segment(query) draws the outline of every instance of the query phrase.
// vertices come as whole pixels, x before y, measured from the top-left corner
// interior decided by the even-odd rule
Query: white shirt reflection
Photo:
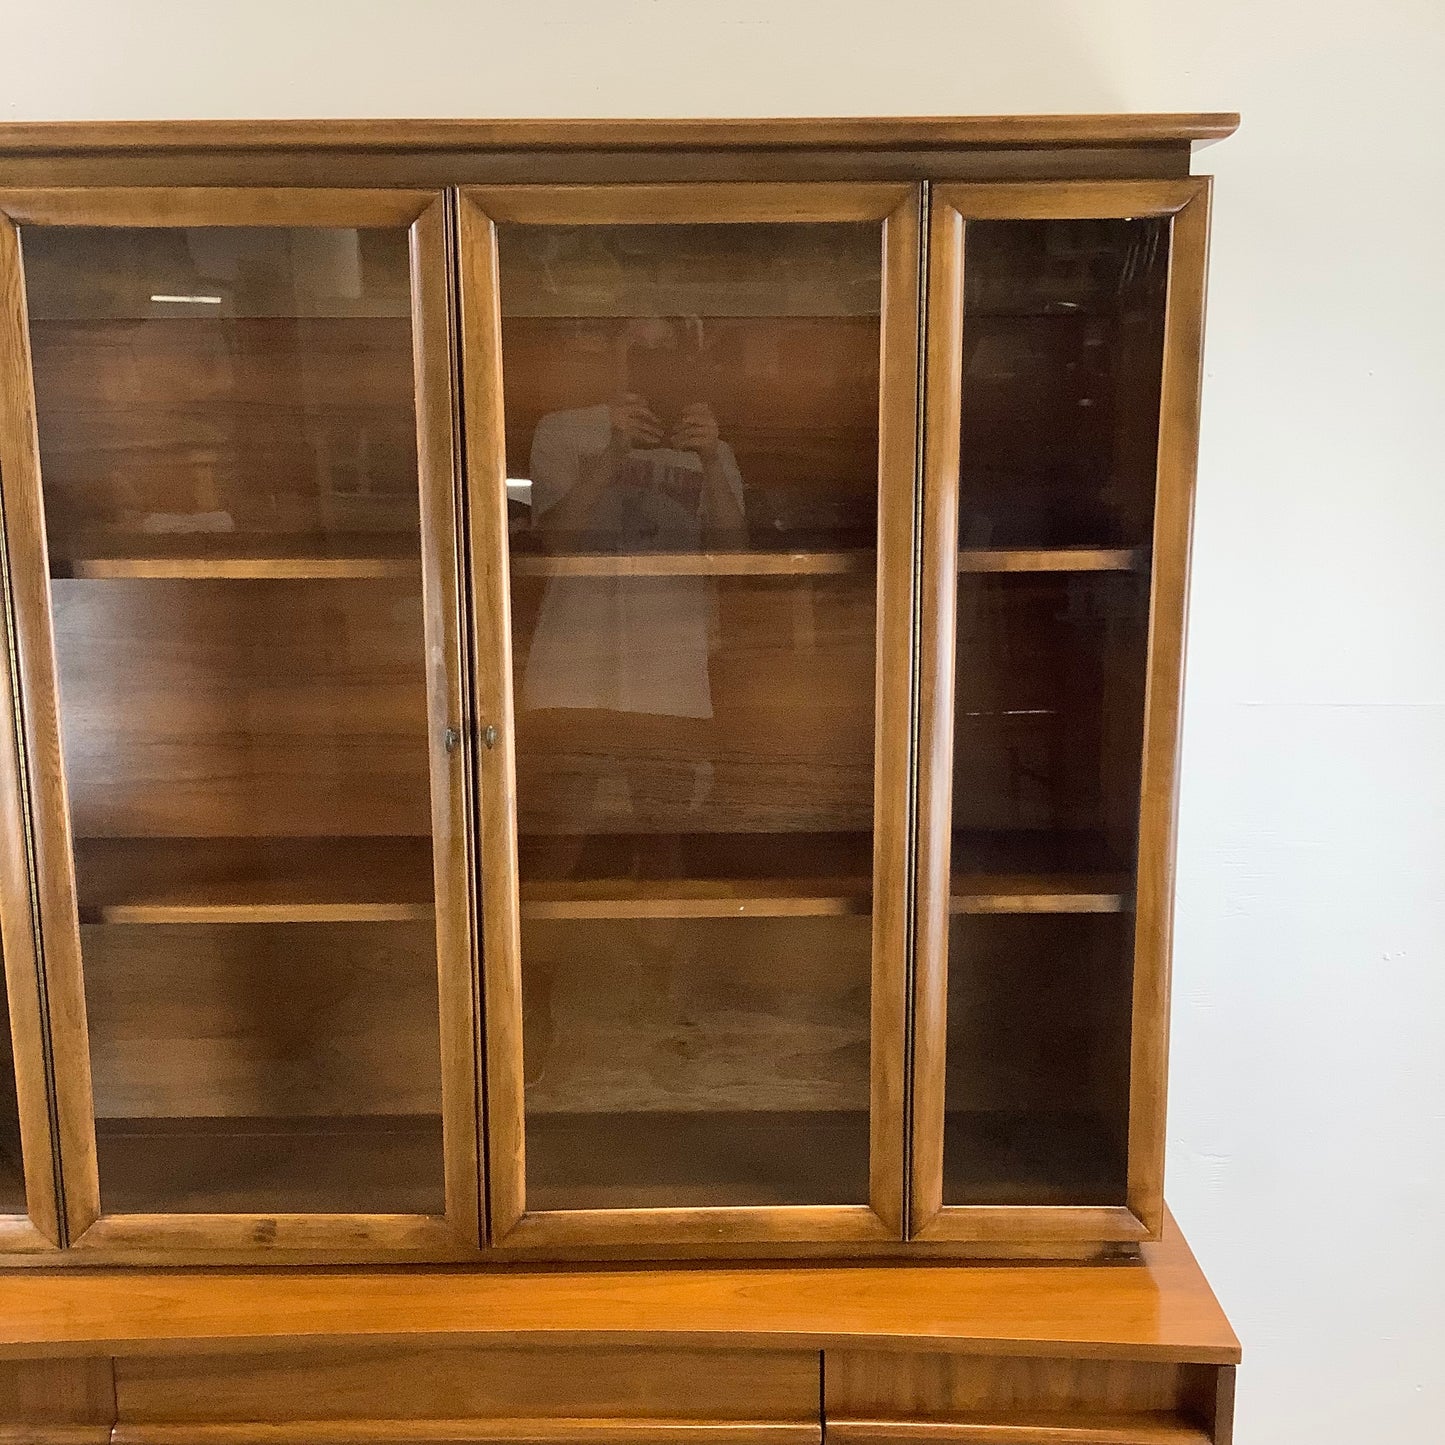
[[[588,708],[692,718],[713,717],[708,660],[716,624],[716,581],[706,576],[612,576],[551,578],[541,607],[523,677],[522,700],[526,708]],[[697,452],[664,445],[632,448],[614,462],[607,480],[580,520],[581,550],[629,554],[702,552],[716,540],[709,516],[718,509],[711,500],[721,488],[737,520],[732,533],[740,537],[743,502],[742,480],[733,450],[721,440],[706,464]],[[568,499],[612,442],[614,408],[604,404],[549,414],[536,426],[530,459],[532,527],[545,528],[552,511]]]

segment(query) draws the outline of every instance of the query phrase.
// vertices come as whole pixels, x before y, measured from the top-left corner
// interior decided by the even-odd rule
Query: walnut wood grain
[[[930,188],[923,448],[919,562],[919,618],[916,798],[914,882],[914,960],[911,1000],[913,1023],[909,1157],[909,1235],[914,1238],[936,1217],[942,1205],[949,927],[952,886],[954,715],[959,538],[960,416],[963,381],[962,341],[965,228],[958,209],[937,203]]]
[[[872,913],[872,837],[866,833],[718,833],[694,834],[522,835],[521,917],[528,921],[649,917],[846,916]],[[950,913],[1119,912],[1132,906],[1132,877],[1107,868],[1085,869],[1076,858],[1052,860],[1002,838],[962,839],[968,850],[967,865],[954,873],[949,888]],[[340,871],[317,849],[317,879]],[[406,840],[392,840],[380,846],[393,849]]]
[[[355,548],[335,548],[301,537],[260,542],[236,539],[104,539],[78,540],[52,559],[52,575],[58,578],[97,579],[293,579],[413,579],[421,575],[415,535],[399,539],[394,547],[385,546],[385,539],[359,539]]]
[[[1146,570],[1149,553],[1141,548],[1013,548],[1009,549],[961,549],[958,554],[958,570],[962,573],[1133,571]]]
[[[168,1424],[121,1423],[110,1437],[111,1445],[295,1445],[298,1440],[310,1445],[465,1445],[675,1445],[811,1445],[821,1442],[821,1428],[813,1423],[749,1420],[714,1422],[680,1419],[583,1419],[525,1416],[500,1419],[379,1419],[335,1421],[302,1418],[281,1422],[244,1422]],[[26,1436],[18,1445],[71,1445],[74,1437]],[[75,1438],[75,1445],[90,1445],[93,1435]]]
[[[103,1203],[107,1216],[135,1220],[136,1216],[324,1216],[351,1215],[440,1216],[443,1212],[443,1139],[441,1115],[376,1114],[368,1117],[313,1115],[292,1118],[196,1117],[207,1101],[187,1103],[188,1116],[96,1119]],[[438,1110],[437,1067],[433,1063],[411,1092],[424,1095],[419,1107]]]
[[[1189,174],[1191,145],[1187,139],[1118,144],[871,147],[724,147],[540,149],[536,148],[379,150],[355,147],[330,149],[108,150],[0,154],[0,175],[12,186],[333,186],[340,174],[358,186],[431,187],[465,185],[820,181],[997,181],[1128,178],[1172,179]]]
[[[878,566],[875,552],[860,550],[837,551],[779,551],[667,553],[593,553],[513,554],[511,572],[517,577],[690,576],[855,576],[871,580]]]
[[[509,742],[484,760],[483,819],[487,826],[488,777],[502,806],[492,814],[490,869],[483,894],[489,921],[484,961],[489,1017],[489,1126],[492,1136],[492,1240],[530,1249],[593,1239],[600,1245],[637,1241],[651,1233],[670,1244],[748,1239],[867,1238],[902,1233],[903,1081],[906,955],[901,891],[908,841],[912,516],[916,438],[919,231],[917,189],[894,185],[772,185],[716,187],[530,187],[464,190],[462,197],[464,351],[474,487],[481,500],[472,512],[481,669],[479,709]],[[874,727],[894,743],[871,749],[868,729],[849,728],[850,767],[798,766],[798,742],[816,726],[820,743],[836,748],[838,680],[794,670],[787,683],[800,708],[790,733],[759,738],[756,726],[728,747],[713,792],[717,818],[731,828],[759,816],[751,799],[760,786],[770,792],[769,810],[792,806],[792,827],[811,818],[851,829],[874,823],[871,1208],[810,1208],[772,1219],[766,1209],[660,1210],[633,1216],[604,1210],[545,1211],[529,1221],[523,1186],[526,1173],[522,1117],[520,899],[515,834],[518,758],[530,775],[521,796],[533,819],[563,831],[584,830],[587,758],[611,755],[607,718],[592,718],[590,734],[579,738],[574,721],[527,716],[525,734],[511,743],[511,673],[519,595],[496,560],[506,554],[504,405],[499,381],[503,363],[496,222],[538,224],[862,221],[883,221],[879,547],[860,576],[877,578],[877,612],[850,597],[818,604],[841,608],[828,638],[842,638],[851,693],[863,707],[865,679],[874,690]],[[736,626],[749,619],[736,661],[754,658],[753,681],[776,656],[767,640],[777,627],[777,596],[758,585],[721,600]],[[778,567],[773,555],[750,554],[745,560],[606,559],[606,572],[734,571],[743,578]],[[667,721],[618,715],[619,747],[668,750]],[[790,750],[792,772],[768,774],[732,758],[750,759],[759,746]],[[665,832],[682,800],[659,797],[649,825]],[[814,777],[849,789],[846,803],[818,796]],[[546,787],[549,773],[579,796],[566,807]],[[870,645],[867,671],[853,659],[865,637]],[[731,729],[750,716],[734,699]],[[603,571],[590,557],[581,567]]]
[[[0,154],[233,150],[355,150],[610,149],[845,147],[1146,145],[1167,142],[1200,142],[1224,139],[1238,127],[1239,116],[1231,113],[1180,113],[847,119],[505,120],[413,120],[94,122],[13,122],[0,126]]]
[[[192,188],[171,185],[154,187],[0,189],[0,210],[16,224],[45,226],[197,227],[217,224],[298,227],[410,226],[437,197],[426,190],[376,189]]]
[[[13,1102],[19,1137],[20,1166],[24,1213],[6,1216],[0,1222],[0,1251],[30,1252],[59,1244],[61,1234],[43,1042],[44,999],[27,851],[27,819],[21,781],[24,775],[21,732],[14,705],[18,692],[8,645],[0,671],[0,840],[4,843],[0,865],[0,958],[3,962],[8,1013],[0,1021],[5,1037],[0,1065],[13,1073]],[[10,581],[5,546],[3,481],[0,481],[0,614],[10,632]],[[0,392],[12,392],[14,359],[0,339]],[[0,275],[14,265],[13,234],[0,232]],[[11,414],[0,408],[0,426],[9,422]],[[0,316],[0,333],[11,322],[11,316]]]
[[[463,602],[465,587],[461,535],[464,460],[460,448],[460,402],[454,346],[450,227],[446,199],[434,194],[409,228],[408,244],[413,323],[413,371],[416,402],[428,765],[439,1010],[446,1217],[455,1246],[467,1252],[481,1246],[485,1229],[485,1163],[481,1140],[480,1025],[474,978],[477,939],[473,915],[475,838],[472,775],[474,758]]]
[[[1076,1415],[1038,1417],[1023,1415],[1011,1419],[962,1421],[829,1419],[827,1427],[829,1438],[850,1445],[982,1445],[1212,1445],[1210,1434],[1201,1427],[1166,1416],[1106,1416],[1092,1419]]]
[[[828,1351],[824,1408],[831,1422],[835,1418],[879,1420],[993,1420],[1012,1415],[1029,1418],[1056,1417],[1069,1410],[1094,1415],[1162,1416],[1193,1411],[1201,1391],[1213,1386],[1214,1369],[1197,1363],[1129,1358],[1083,1358],[1064,1355],[1003,1355],[922,1352],[904,1357],[890,1351],[841,1349]]]
[[[909,1023],[908,977],[911,965],[911,920],[907,894],[913,843],[913,732],[914,552],[919,488],[921,300],[923,282],[922,187],[911,187],[885,217],[879,415],[878,575],[874,718],[874,868],[873,967],[870,1009],[870,1202],[887,1231],[906,1238],[906,1069]]]
[[[497,222],[545,225],[630,224],[641,221],[658,224],[685,224],[691,222],[776,224],[881,220],[906,202],[913,188],[895,183],[823,182],[808,185],[781,182],[709,186],[673,185],[659,186],[522,186],[468,189],[467,196]]]
[[[233,1422],[280,1423],[299,1418],[361,1430],[380,1413],[406,1431],[429,1419],[471,1421],[474,1431],[491,1422],[505,1437],[521,1433],[523,1420],[559,1439],[567,1428],[602,1431],[669,1424],[739,1428],[758,1424],[819,1426],[819,1360],[816,1351],[736,1349],[721,1340],[710,1350],[641,1343],[582,1346],[421,1341],[408,1348],[254,1349],[219,1358],[155,1355],[117,1360],[116,1400],[122,1428]]]
[[[26,999],[49,1011],[72,1232],[91,1261],[274,1257],[471,1257],[483,1228],[478,1187],[493,1205],[492,1235],[511,1259],[576,1250],[830,1249],[904,1247],[904,1043],[914,1007],[912,1189],[919,1250],[1137,1241],[1160,1228],[1172,837],[1188,520],[1197,402],[1207,186],[1177,174],[1190,142],[1229,133],[1233,116],[799,122],[376,122],[0,127],[0,176],[81,175],[92,164],[147,184],[9,188],[0,197],[9,220],[29,225],[411,225],[413,354],[422,486],[421,537],[335,549],[302,537],[278,544],[93,545],[51,529],[54,585],[47,583],[25,309],[15,225],[0,244],[9,345],[0,344],[14,651],[23,708],[12,780],[31,767],[46,988],[32,944],[12,943],[24,868],[5,877],[6,953],[21,1050],[43,1033]],[[828,540],[809,549],[686,556],[515,555],[508,575],[494,219],[589,223],[839,220],[883,220],[885,237],[878,550]],[[1135,573],[1140,587],[1153,585],[1137,925],[1128,1200],[1035,1208],[982,1204],[939,1213],[929,1119],[943,1108],[939,973],[951,925],[1124,930],[1137,892],[1113,859],[1042,869],[963,865],[935,807],[955,660],[951,621],[935,612],[965,573],[1001,574],[986,587],[1032,586],[1007,574]],[[125,930],[187,922],[197,931],[238,923],[438,928],[449,1221],[405,1215],[231,1218],[214,1210],[172,1221],[139,1209],[84,1230],[96,1207],[76,918],[119,944],[92,983],[134,982],[140,950],[125,944]],[[526,1209],[521,1115],[519,925],[582,938],[597,920],[715,925],[738,916],[872,931],[872,1205],[778,1209]],[[709,860],[654,879],[618,858],[590,872],[520,868],[511,688],[513,579],[583,576],[716,575],[752,642],[718,654],[735,675],[762,669],[769,608],[781,627],[818,626],[867,646],[875,667],[838,654],[838,690],[824,694],[801,667],[779,691],[804,723],[791,745],[819,765],[750,778],[720,770],[712,822],[735,828],[765,801],[797,836],[752,871]],[[957,445],[947,281],[961,282],[963,214],[971,218],[1168,216],[1173,235],[1154,545],[957,549],[955,498],[931,492]],[[413,695],[398,671],[374,695],[383,724],[324,803],[336,812],[324,831],[378,833],[367,839],[234,839],[205,788],[218,779],[262,802],[324,770],[246,740],[202,754],[200,789],[184,767],[98,768],[138,752],[106,738],[137,636],[127,631],[128,597],[196,580],[207,620],[190,649],[152,657],[153,696],[132,695],[129,721],[158,747],[216,665],[228,673],[227,614],[253,581],[414,596],[418,570],[427,671]],[[1009,180],[935,188],[923,562],[921,639],[915,609],[920,246],[918,177],[1015,165]],[[524,741],[551,771],[547,788],[522,790],[546,830],[585,825],[565,779],[612,735],[577,740],[575,723],[548,718]],[[301,646],[275,671],[288,704],[345,680],[322,646]],[[481,1065],[472,968],[481,931],[494,1175],[483,1180],[477,1140]],[[64,777],[54,697],[57,638],[65,691],[92,754]],[[819,853],[789,868],[786,847],[874,827],[872,858]],[[403,181],[407,167],[448,166],[452,182],[483,171],[494,180],[457,200]],[[160,777],[175,778],[181,815],[128,832],[126,811],[165,806]],[[724,759],[772,729],[740,714],[720,727]],[[30,843],[18,789],[0,821],[19,863]],[[840,719],[867,719],[870,694],[877,749],[840,745]],[[639,800],[662,837],[680,803],[661,791]],[[9,1220],[0,1248],[34,1248],[38,1230]],[[914,866],[928,896],[915,922],[903,916]],[[1023,178],[1077,166],[1095,178],[1039,185]],[[920,645],[922,740],[915,745],[911,692]],[[67,805],[74,804],[82,832],[73,887]],[[250,186],[225,180],[270,166],[288,179]],[[877,618],[859,627],[856,602],[876,582]],[[472,529],[464,579],[455,525],[464,512]],[[401,1056],[371,1081],[379,1093],[395,1086]],[[917,828],[909,813],[916,765],[923,794]],[[677,740],[633,726],[663,756]],[[419,834],[435,829],[430,879]],[[454,269],[464,291],[459,323],[452,315]],[[1136,579],[1102,576],[1082,585],[1110,589]],[[1048,650],[1035,648],[1018,669],[1028,676]],[[857,451],[851,412],[839,447]],[[43,1057],[20,1068],[44,1083]],[[49,1168],[28,1140],[27,1164]]]
[[[0,1445],[109,1445],[112,1440],[112,1427],[107,1424],[55,1424],[42,1422],[19,1425],[0,1424]]]
[[[1188,196],[1173,218],[1161,388],[1153,574],[1140,812],[1138,894],[1134,987],[1135,1032],[1131,1074],[1129,1199],[1136,1213],[1154,1232],[1163,1226],[1169,1016],[1181,707],[1185,657],[1185,631],[1197,458],[1211,186],[1207,177],[1187,181]]]
[[[1162,1219],[1162,1136],[1167,1045],[1168,939],[1180,649],[1196,414],[1205,183],[1191,179],[1165,182],[1138,181],[941,185],[934,188],[930,348],[929,455],[926,465],[923,630],[934,643],[923,652],[919,923],[921,950],[915,977],[913,1232],[918,1239],[965,1238],[985,1221],[969,1207],[943,1205],[941,1134],[948,1021],[945,918],[957,911],[951,886],[946,901],[955,745],[952,633],[958,573],[1071,570],[1151,572],[1153,589],[1139,851],[1129,1107],[1129,1205],[1136,1229],[1152,1234]],[[1174,232],[1165,323],[1165,371],[1157,470],[1157,511],[1152,548],[1052,549],[970,554],[957,551],[963,285],[968,222],[1147,216],[1168,217]],[[1049,1208],[1017,1209],[1012,1225],[1024,1236],[1051,1228]],[[1128,907],[1127,879],[1095,895],[1089,909],[1103,912]],[[1100,735],[1099,751],[1126,791],[1129,781],[1122,737],[1116,760]],[[1101,666],[1120,674],[1133,664],[1123,652],[1101,658]],[[986,1228],[997,1229],[1006,1216],[990,1210]]]
[[[78,906],[81,923],[301,923],[430,921],[434,916],[431,838],[210,838],[79,838],[76,843]]]
[[[470,497],[465,543],[471,572],[470,623],[476,662],[471,681],[476,729],[492,729],[493,746],[478,753],[478,837],[480,849],[481,998],[486,1027],[485,1074],[489,1241],[507,1235],[525,1212],[525,1149],[516,754],[506,480],[505,412],[501,365],[501,322],[496,228],[491,218],[463,192],[457,202],[457,270],[460,312],[458,341],[465,429],[465,465]]]
[[[115,1387],[111,1361],[103,1358],[57,1358],[0,1362],[0,1440],[6,1445],[107,1445],[110,1429],[116,1417]]]
[[[5,1281],[6,1309],[0,1317],[0,1358],[60,1352],[168,1353],[263,1343],[363,1340],[420,1347],[448,1338],[454,1343],[683,1344],[782,1349],[869,1346],[891,1351],[936,1349],[955,1353],[1236,1363],[1239,1346],[1178,1229],[1169,1226],[1161,1243],[1143,1246],[1141,1263],[1112,1265],[917,1264],[907,1269],[832,1264],[561,1269],[343,1273],[173,1270],[141,1276],[101,1272],[14,1273]]]
[[[22,820],[12,805],[4,819],[11,864],[5,876],[6,952],[14,948],[40,990],[39,963],[43,961],[43,986],[31,1024],[43,1038],[40,1010],[47,1014],[54,1122],[41,1133],[37,1108],[42,1078],[29,1075],[22,1060],[35,1060],[38,1037],[18,1057],[18,1083],[29,1102],[29,1167],[34,1168],[53,1151],[64,1168],[58,1216],[44,1202],[44,1180],[36,1180],[37,1226],[59,1242],[80,1235],[98,1214],[98,1187],[91,1144],[90,1072],[78,927],[74,913],[74,882],[68,794],[63,759],[39,452],[19,229],[6,217],[0,220],[0,474],[3,478],[8,684],[20,704],[16,743],[0,761],[14,769],[6,785],[14,797],[24,790],[28,812]],[[40,961],[12,934],[17,918],[26,918],[44,942]],[[31,878],[21,894],[15,863],[27,856]]]
[[[421,582],[375,590],[398,570],[393,554],[142,557],[126,581],[57,581],[53,589],[37,577],[23,589],[17,607],[27,702],[28,749],[45,883],[41,899],[72,1243],[138,1259],[212,1249],[333,1245],[340,1255],[364,1256],[371,1244],[440,1257],[477,1251],[480,1238],[465,751],[444,742],[462,735],[463,704],[459,567],[454,518],[459,504],[444,198],[434,191],[6,191],[0,206],[29,224],[395,226],[409,233],[412,343],[409,384],[415,395],[420,529],[405,574]],[[109,836],[87,859],[101,896],[90,915],[123,927],[184,917],[206,923],[368,921],[378,926],[434,915],[440,999],[446,1208],[442,1217],[318,1214],[312,1218],[137,1214],[94,1222],[98,1205],[73,866],[55,857],[68,852],[71,816]],[[335,697],[323,698],[327,666],[285,647],[318,645],[344,666],[347,649],[281,629],[274,654],[256,659],[256,630],[276,623],[279,593],[217,578],[268,578],[273,588],[294,588],[304,614],[312,587],[355,588],[350,596],[371,619],[355,635],[395,641],[406,634],[410,679],[398,693],[383,681],[363,730],[387,717],[400,731],[382,743],[388,723],[372,739],[383,771],[405,779],[402,834],[431,833],[431,854],[402,860],[402,878],[363,883],[365,868],[331,889],[313,871],[282,886],[278,895],[254,840],[227,845],[246,809],[234,808],[256,738],[216,736],[206,688],[232,688],[252,657],[253,681],[266,692],[288,673],[297,699],[309,694],[322,735],[334,737]],[[7,522],[14,516],[31,569],[46,553],[27,354],[18,355],[6,441]],[[211,834],[167,891],[163,843],[149,851],[118,841],[151,831],[141,817],[150,798],[186,816],[169,835]],[[163,779],[119,775],[106,765],[118,755],[134,761],[148,749],[106,743],[105,728],[186,752],[184,718],[195,728],[191,749]],[[143,673],[127,666],[113,642],[130,625],[152,643],[168,633],[154,626],[180,594],[185,604],[168,614],[192,629],[189,643],[157,650]],[[373,833],[384,804],[357,767],[366,747],[352,753],[346,788],[370,823],[334,833]],[[56,641],[66,676],[67,778],[57,742]],[[250,794],[271,796],[282,815],[320,817],[270,781]],[[375,863],[376,844],[343,844]],[[252,629],[237,628],[238,614],[253,606]],[[25,337],[23,308],[7,333]],[[386,347],[403,336],[388,322]]]
[[[267,1116],[440,1115],[441,1090],[434,924],[427,922],[105,924],[85,928],[88,1001],[93,1018],[91,1049],[97,1112],[106,1118],[164,1120]],[[146,1178],[137,1152],[115,1147],[107,1157],[131,1180],[129,1209],[161,1210],[170,1185],[163,1170]],[[218,1148],[216,1188],[223,1193],[233,1173]],[[304,1155],[297,1155],[292,1179],[307,1174]],[[335,1197],[339,1181],[329,1177],[324,1187]],[[225,1040],[224,1061],[217,1061],[217,1039]],[[330,1174],[318,1155],[316,1172]]]

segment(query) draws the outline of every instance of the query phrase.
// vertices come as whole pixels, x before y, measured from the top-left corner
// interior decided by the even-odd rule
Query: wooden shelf
[[[713,834],[687,835],[607,835],[522,838],[520,848],[523,919],[585,919],[839,916],[870,913],[872,886],[872,834]]]
[[[950,913],[973,915],[991,914],[1092,913],[1118,913],[1130,910],[1133,902],[1132,881],[1127,874],[1058,874],[1026,875],[994,874],[980,875],[955,873],[950,883]]]
[[[520,577],[572,577],[771,576],[873,576],[876,571],[876,551],[861,549],[806,551],[743,551],[700,553],[512,553],[511,574]]]
[[[56,578],[112,579],[117,578],[170,579],[261,579],[420,578],[420,543],[416,534],[360,534],[347,538],[265,537],[208,534],[201,536],[111,538],[57,550],[51,557],[51,575]]]
[[[442,1127],[439,1115],[372,1115],[344,1117],[96,1118],[96,1135],[102,1206],[107,1213],[380,1213],[435,1214],[442,1212]]]
[[[433,918],[432,849],[428,838],[81,838],[75,845],[80,921],[100,924],[301,923],[380,922],[426,920]]]
[[[1141,572],[1148,569],[1150,548],[1111,548],[1060,547],[1052,548],[963,549],[959,554],[959,572],[964,573],[1071,572]]]
[[[80,920],[86,924],[317,923],[424,921],[433,917],[432,855],[427,838],[81,838],[75,843]],[[797,834],[525,836],[520,843],[522,917],[526,920],[858,916],[872,912],[872,834]],[[1009,840],[957,844],[950,908],[958,914],[1117,913],[1132,908],[1131,877],[1118,869],[1069,866],[1086,849],[1054,846],[1046,839],[1032,847]]]
[[[150,538],[129,546],[51,556],[51,576],[60,579],[352,579],[418,577],[421,569],[413,538],[409,551],[380,548],[345,553],[299,542],[206,547],[187,537],[176,543]],[[704,553],[514,553],[511,562],[512,575],[522,577],[819,576],[874,577],[877,553],[862,548],[824,551],[747,551]],[[1141,570],[1148,553],[1142,549],[1007,549],[961,553],[960,571],[971,572]]]
[[[876,552],[868,547],[808,550],[751,550],[703,553],[530,552],[514,550],[511,557],[511,574],[520,577],[685,576],[769,575],[792,576],[872,576],[876,569]],[[969,548],[959,551],[959,570],[963,573],[1064,572],[1140,572],[1148,569],[1151,549],[1145,547],[1014,547],[985,549]]]
[[[1088,832],[1036,830],[1006,831],[962,831],[953,836],[951,851],[950,913],[963,914],[1121,913],[1134,907],[1133,876],[1100,835]]]
[[[867,1203],[869,1123],[867,1111],[796,1111],[759,1109],[750,1111],[535,1113],[526,1118],[527,1204],[537,1210],[841,1204]]]
[[[528,920],[845,916],[870,914],[872,894],[872,834],[695,834],[524,837],[520,844],[522,918]],[[1127,872],[1106,863],[1103,847],[1092,837],[974,834],[956,839],[950,910],[959,914],[1117,913],[1133,907],[1132,880]]]

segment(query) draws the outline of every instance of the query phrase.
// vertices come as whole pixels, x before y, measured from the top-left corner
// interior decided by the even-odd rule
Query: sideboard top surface
[[[283,120],[13,122],[0,125],[0,155],[226,150],[421,150],[787,148],[906,148],[1114,146],[1206,143],[1230,136],[1240,121],[1234,113],[1184,113],[874,118]]]
[[[1139,1261],[1104,1264],[795,1265],[626,1267],[251,1273],[236,1270],[18,1274],[5,1280],[0,1325],[0,1357],[177,1352],[229,1348],[241,1343],[373,1341],[442,1334],[455,1343],[599,1344],[626,1335],[628,1343],[824,1348],[844,1345],[969,1353],[1175,1360],[1227,1365],[1239,1361],[1239,1344],[1179,1229],[1170,1219],[1162,1242],[1144,1247]]]

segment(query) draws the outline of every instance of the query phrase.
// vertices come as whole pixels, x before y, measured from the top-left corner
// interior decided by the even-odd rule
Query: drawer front
[[[817,1352],[567,1347],[416,1347],[370,1346],[317,1350],[275,1349],[218,1357],[146,1357],[116,1360],[117,1444],[188,1445],[198,1437],[213,1445],[290,1445],[365,1445],[371,1441],[423,1445],[433,1442],[607,1442],[630,1445],[684,1438],[699,1445],[815,1445],[821,1438]]]
[[[391,1420],[259,1422],[119,1425],[110,1445],[821,1445],[821,1428],[816,1424],[714,1423],[680,1420],[582,1420],[521,1418],[504,1420]],[[46,1440],[38,1445],[88,1445],[90,1441]]]
[[[1228,1445],[1232,1368],[1159,1361],[1008,1357],[832,1350],[825,1355],[824,1419],[830,1445]]]
[[[115,1409],[110,1359],[103,1358],[17,1360],[0,1362],[0,1445],[109,1445]]]
[[[1081,1415],[1065,1415],[1047,1419],[1040,1418],[961,1421],[828,1421],[828,1439],[848,1445],[1211,1445],[1210,1437],[1202,1428],[1185,1424],[1167,1416],[1088,1417]]]

